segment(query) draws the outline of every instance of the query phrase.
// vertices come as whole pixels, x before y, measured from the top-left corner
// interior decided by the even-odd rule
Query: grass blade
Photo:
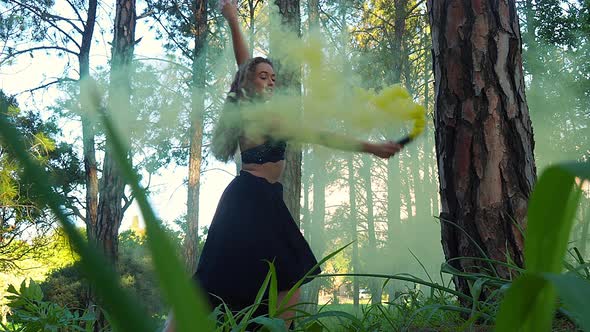
[[[569,162],[552,166],[543,172],[534,189],[529,203],[528,216],[528,227],[525,239],[525,266],[527,272],[513,283],[501,305],[497,321],[497,331],[513,330],[520,326],[524,331],[551,331],[553,315],[556,307],[555,301],[556,295],[554,284],[541,276],[547,273],[559,274],[562,270],[570,233],[572,228],[581,193],[580,189],[574,185],[576,176],[585,179],[590,178],[590,163],[573,163]],[[560,286],[559,291],[569,291]]]
[[[51,210],[61,224],[73,247],[81,258],[80,262],[82,271],[100,295],[100,300],[114,325],[125,331],[153,331],[154,329],[148,316],[136,300],[120,286],[119,279],[111,265],[97,250],[88,244],[68,218],[63,210],[63,199],[53,191],[49,184],[49,175],[34,161],[29,156],[21,137],[13,126],[6,120],[7,107],[6,103],[0,102],[0,136],[3,140],[3,144],[12,151],[23,167],[26,179],[35,185],[32,189],[38,192],[41,202]]]
[[[215,328],[213,322],[208,319],[209,309],[203,296],[197,289],[195,284],[186,273],[183,263],[177,257],[175,247],[162,228],[149,203],[144,189],[140,186],[139,177],[134,171],[127,157],[127,149],[108,116],[104,115],[100,117],[113,149],[118,165],[131,188],[145,220],[148,246],[153,260],[160,287],[164,296],[174,312],[177,331],[182,332],[194,331],[196,327],[203,331],[211,331]]]
[[[538,276],[525,274],[517,279],[508,290],[503,301],[500,306],[496,321],[495,331],[535,331],[539,332],[551,330],[551,323],[553,315],[538,316],[540,311],[539,306],[544,306],[546,302],[554,303],[551,299],[555,297],[555,290],[548,281],[543,278]]]
[[[590,331],[590,306],[588,306],[588,299],[590,299],[590,282],[576,276],[567,274],[551,274],[549,273],[544,275],[546,279],[552,282],[569,313],[571,313],[577,320],[584,331]]]

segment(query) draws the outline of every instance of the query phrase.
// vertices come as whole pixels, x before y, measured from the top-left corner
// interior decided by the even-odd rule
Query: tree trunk
[[[352,250],[352,256],[351,260],[352,266],[352,273],[360,273],[359,250],[357,224],[356,192],[355,183],[354,154],[348,158],[348,175],[349,197],[350,210],[349,214],[351,230]],[[353,283],[353,306],[356,312],[359,308],[359,292],[360,290],[358,277],[352,277]]]
[[[400,169],[399,156],[395,156],[394,158],[390,158],[387,162],[387,224],[388,228],[387,239],[387,246],[389,254],[393,254],[396,249],[396,234],[401,229],[400,214],[401,196],[400,184],[401,186],[400,175]],[[389,284],[388,291],[389,301],[393,301],[395,290],[393,286]],[[402,271],[390,271],[390,273],[397,273]]]
[[[192,275],[196,270],[198,255],[198,250],[199,238],[198,234],[199,226],[199,196],[202,155],[203,129],[203,120],[205,108],[205,91],[204,91],[206,76],[206,45],[208,28],[207,21],[208,10],[207,9],[207,1],[203,0],[195,0],[192,4],[192,16],[194,27],[194,36],[195,46],[193,50],[191,104],[190,149],[189,153],[187,207],[187,232],[184,243],[185,264],[188,272]]]
[[[367,263],[369,273],[376,273],[374,259],[376,259],[377,249],[377,245],[375,229],[374,213],[371,170],[372,166],[372,157],[364,154],[363,159],[363,165],[361,168],[361,172],[360,176],[364,182],[364,189],[366,197],[367,228],[368,236],[368,254],[369,260]],[[381,303],[381,290],[379,286],[380,284],[377,279],[371,278],[369,281],[372,297],[372,304]]]
[[[308,242],[310,241],[311,227],[311,218],[309,198],[310,186],[311,181],[312,167],[310,167],[310,156],[311,154],[308,149],[306,152],[303,152],[303,166],[305,171],[302,175],[303,206],[302,214],[302,218],[300,228],[304,233],[305,238]]]
[[[441,219],[443,249],[447,260],[459,257],[480,257],[484,254],[491,259],[506,262],[507,259],[519,266],[523,264],[523,238],[518,228],[526,229],[527,202],[536,179],[536,169],[533,154],[533,132],[526,101],[522,67],[520,30],[514,1],[438,1],[428,0],[433,40],[436,104],[435,111],[436,147],[442,204]],[[480,272],[491,267],[499,277],[510,279],[512,273],[505,266],[495,266],[472,259],[461,259],[450,263],[462,272]],[[459,291],[469,295],[469,285],[465,279],[455,277],[454,282]]]
[[[309,26],[309,30],[317,29],[320,27],[319,18],[320,7],[319,6],[319,0],[309,0],[308,3]]]
[[[393,253],[396,249],[395,235],[401,228],[400,214],[401,204],[400,157],[401,153],[387,161],[387,215],[388,235],[386,244],[389,252]],[[395,13],[393,38],[391,48],[393,51],[393,67],[391,70],[391,82],[387,83],[399,83],[401,80],[401,75],[403,64],[407,56],[402,49],[404,35],[406,28],[406,16],[407,0],[396,0],[394,3],[394,11]],[[390,284],[388,287],[388,296],[390,300],[394,298],[395,288]],[[388,133],[387,137],[394,137],[395,133]]]
[[[284,199],[287,206],[299,227],[300,213],[301,183],[301,148],[298,144],[292,143],[288,145],[286,153],[286,167],[281,181],[284,187]],[[295,32],[297,36],[301,36],[301,25],[300,4],[300,0],[276,0],[275,3],[278,7],[280,12],[282,25]],[[300,92],[300,68],[292,71],[282,70],[280,63],[275,63],[278,74],[279,87],[287,88],[298,93]],[[271,45],[276,45],[277,41],[271,41]]]
[[[90,110],[95,109],[99,105],[92,105],[90,93],[84,85],[84,81],[91,79],[89,58],[96,18],[97,6],[97,0],[90,0],[88,6],[87,17],[82,34],[82,41],[80,45],[80,52],[78,56],[80,77],[79,96],[81,111],[82,137],[85,175],[86,192],[85,223],[88,241],[96,246],[96,236],[95,232],[97,224],[98,212],[98,195],[99,187],[95,143],[95,137],[94,122],[89,114]],[[84,289],[85,295],[85,305],[90,312],[94,312],[97,299],[92,288],[89,286]]]
[[[80,86],[80,99],[82,130],[82,136],[84,160],[86,191],[86,206],[85,221],[88,239],[92,242],[95,242],[95,234],[92,232],[96,229],[98,202],[98,180],[97,165],[95,147],[95,141],[94,122],[88,114],[89,110],[99,106],[88,104],[92,102],[87,89],[82,85],[85,80],[90,79],[90,70],[89,57],[96,17],[97,5],[97,0],[89,0],[87,18],[83,33],[79,56]]]
[[[115,125],[120,124],[128,125],[132,123],[130,111],[130,67],[133,55],[136,17],[135,10],[135,0],[117,0],[112,49],[112,56],[109,97],[109,114]],[[101,183],[97,227],[95,232],[97,241],[104,253],[114,264],[117,260],[118,248],[118,232],[123,216],[122,202],[124,193],[125,184],[119,167],[116,163],[111,139],[107,138]],[[116,121],[111,115],[117,114]],[[129,127],[123,129],[129,132]],[[127,135],[119,135],[123,138]]]
[[[324,155],[326,152],[319,148],[315,148],[313,155],[313,208],[311,220],[311,233],[309,237],[311,240],[310,244],[313,249],[315,256],[319,259],[323,258],[326,248],[325,225],[325,210],[326,206],[325,202],[326,172],[326,161]],[[310,289],[308,301],[312,304],[318,303],[320,280],[316,279],[310,283]],[[317,308],[313,305],[309,309],[314,313]]]

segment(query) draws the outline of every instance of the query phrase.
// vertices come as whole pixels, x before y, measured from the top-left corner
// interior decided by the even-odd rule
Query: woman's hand
[[[394,142],[385,142],[383,143],[364,143],[363,151],[374,155],[381,158],[387,159],[393,156],[397,153],[402,149],[401,145]]]
[[[232,0],[219,0],[219,4],[222,14],[226,20],[230,21],[234,20],[237,21],[238,13],[236,1]]]

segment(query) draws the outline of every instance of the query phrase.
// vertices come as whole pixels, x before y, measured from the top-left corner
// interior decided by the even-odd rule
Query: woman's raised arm
[[[227,21],[229,25],[231,33],[234,52],[236,60],[238,67],[244,63],[250,58],[250,54],[243,35],[238,21],[238,12],[237,7],[233,0],[219,0],[222,2],[221,6],[222,6],[221,10],[223,15]]]

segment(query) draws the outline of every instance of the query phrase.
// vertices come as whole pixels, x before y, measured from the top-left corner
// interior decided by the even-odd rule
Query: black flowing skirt
[[[273,262],[277,273],[278,291],[287,291],[308,272],[317,262],[308,244],[302,235],[283,200],[283,189],[280,183],[269,183],[266,179],[257,177],[246,171],[241,171],[239,175],[228,185],[221,198],[208,232],[207,237],[194,278],[203,290],[209,293],[209,298],[212,309],[221,303],[217,297],[221,298],[232,311],[238,311],[253,304],[256,296],[269,270],[269,262]],[[321,272],[318,267],[311,275],[316,275]],[[264,314],[264,306],[256,314]],[[309,277],[304,283],[311,281]]]

